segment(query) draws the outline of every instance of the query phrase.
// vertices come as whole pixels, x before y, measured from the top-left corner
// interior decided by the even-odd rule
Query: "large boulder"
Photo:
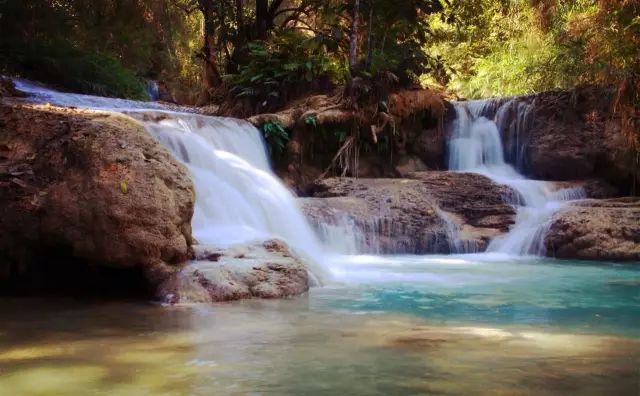
[[[548,255],[560,258],[594,260],[619,260],[640,261],[640,198],[620,198],[616,199],[578,201],[560,211],[554,215],[545,242]]]
[[[483,251],[490,239],[507,231],[514,220],[515,211],[509,203],[517,199],[517,193],[509,188],[495,184],[490,179],[478,174],[434,171],[430,172],[415,172],[402,179],[369,179],[331,178],[320,181],[314,186],[313,198],[301,199],[302,209],[313,224],[353,225],[360,235],[361,249],[381,253],[442,253]]]
[[[194,207],[195,193],[188,171],[135,120],[120,114],[45,106],[0,103],[0,282],[0,288],[18,287],[21,281],[29,282],[35,277],[46,283],[55,283],[51,277],[72,278],[78,268],[122,268],[122,274],[139,273],[153,289],[178,267],[192,257],[191,219]],[[87,279],[78,279],[76,283],[84,283]]]

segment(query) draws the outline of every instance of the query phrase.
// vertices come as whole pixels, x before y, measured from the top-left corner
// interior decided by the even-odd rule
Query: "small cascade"
[[[531,110],[533,107],[528,102],[522,101],[517,98],[512,98],[499,107],[495,115],[495,122],[504,139],[506,161],[511,164],[521,172],[526,171],[528,166],[526,153],[526,149],[528,140],[528,131],[533,119]]]
[[[377,236],[377,222],[373,222],[362,225],[357,224],[356,220],[344,214],[337,214],[331,218],[325,218],[314,226],[321,240],[326,248],[333,253],[350,255],[357,254],[380,254],[381,251],[379,238]]]
[[[145,90],[147,95],[151,101],[158,101],[160,98],[160,90],[159,86],[157,82],[152,80],[147,80],[145,84]]]
[[[528,106],[520,106],[517,102],[509,101],[499,106],[495,112],[495,120],[485,117],[492,112],[484,109],[494,109],[496,104],[490,101],[455,102],[456,120],[450,133],[449,148],[449,170],[475,172],[488,177],[497,183],[509,186],[518,193],[520,197],[512,197],[512,203],[517,209],[516,221],[508,233],[494,239],[488,247],[486,251],[522,255],[544,255],[544,238],[550,225],[551,216],[569,200],[583,198],[585,194],[581,188],[553,191],[552,186],[546,182],[527,179],[506,162],[500,131],[496,122],[506,122],[506,111],[516,111],[516,122],[512,122],[507,129],[510,139],[515,141],[511,156],[517,161],[524,162],[524,154],[521,136],[526,136],[529,110]]]
[[[471,253],[475,253],[479,251],[478,247],[476,242],[472,240],[460,239],[461,231],[459,224],[453,220],[451,215],[438,208],[436,208],[435,212],[442,221],[444,222],[449,250],[449,253],[454,254]]]

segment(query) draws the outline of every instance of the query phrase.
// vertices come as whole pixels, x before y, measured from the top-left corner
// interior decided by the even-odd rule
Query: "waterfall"
[[[149,132],[179,160],[186,165],[191,174],[196,192],[196,199],[192,222],[193,236],[199,244],[223,247],[271,238],[279,238],[287,242],[294,252],[304,258],[315,281],[322,283],[330,278],[321,244],[300,210],[294,197],[271,170],[261,132],[248,122],[241,120],[170,111],[161,104],[59,92],[50,90],[22,80],[15,80],[17,88],[30,94],[28,100],[32,103],[51,103],[56,105],[123,112],[140,120]]]
[[[16,88],[31,95],[27,100],[32,103],[50,103],[63,106],[125,112],[141,120],[149,132],[153,135],[187,166],[192,175],[197,195],[192,225],[194,236],[199,243],[224,246],[275,237],[283,239],[309,263],[310,270],[319,280],[328,279],[327,257],[316,234],[299,209],[294,197],[271,171],[261,133],[248,122],[227,118],[211,117],[172,111],[162,104],[57,92],[26,81],[15,79]],[[514,162],[520,170],[525,162],[526,132],[531,120],[530,106],[512,99],[454,103],[456,117],[448,144],[449,170],[480,173],[499,183],[512,187],[519,194],[510,201],[517,209],[516,221],[508,233],[494,239],[488,247],[488,251],[518,254],[544,254],[544,238],[551,216],[569,200],[583,198],[585,194],[581,188],[555,191],[550,183],[527,179],[506,161]],[[348,254],[380,250],[380,241],[366,240],[365,234],[387,235],[392,225],[381,221],[360,234],[354,233],[355,222],[343,220],[318,226],[328,250],[335,253]],[[450,251],[458,253],[475,252],[477,247],[457,238],[461,230],[447,214],[438,212],[439,217],[444,221]],[[507,142],[507,151],[503,147],[502,138]]]
[[[519,197],[511,202],[517,209],[516,220],[509,232],[492,240],[486,251],[523,255],[544,255],[544,238],[549,227],[552,215],[569,200],[582,198],[586,195],[581,188],[567,189],[554,192],[551,183],[527,179],[506,162],[501,135],[498,122],[506,129],[513,144],[510,156],[518,163],[524,162],[523,140],[529,115],[529,106],[521,106],[512,101],[508,101],[500,106],[495,113],[495,120],[487,118],[489,111],[484,110],[496,104],[489,101],[454,102],[456,115],[448,144],[448,162],[450,170],[457,171],[475,172],[490,178],[496,183],[506,185],[518,192]],[[516,111],[516,122],[506,127],[506,111]]]
[[[251,124],[243,120],[178,113],[166,113],[156,117],[149,117],[149,112],[145,112],[144,127],[189,168],[196,190],[196,203],[192,222],[193,234],[198,243],[205,245],[227,246],[275,237],[286,241],[292,249],[306,260],[312,273],[322,281],[327,279],[327,272],[322,263],[323,252],[319,240],[299,209],[294,197],[272,172],[260,132]]]

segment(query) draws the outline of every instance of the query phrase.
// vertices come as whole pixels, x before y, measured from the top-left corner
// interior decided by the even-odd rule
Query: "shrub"
[[[249,55],[247,63],[241,66],[238,73],[226,77],[231,86],[230,92],[238,99],[246,98],[261,111],[273,109],[287,102],[290,98],[298,93],[303,93],[315,90],[322,90],[323,84],[330,85],[330,81],[338,74],[339,67],[328,54],[325,43],[314,37],[307,37],[295,31],[281,33],[264,42],[253,42],[248,44]]]

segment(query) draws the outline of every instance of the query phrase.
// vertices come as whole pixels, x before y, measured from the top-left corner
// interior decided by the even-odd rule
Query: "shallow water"
[[[281,301],[251,301],[205,306],[171,307],[140,303],[82,302],[67,300],[0,299],[0,395],[159,395],[220,395],[253,394],[295,395],[486,394],[592,394],[639,395],[640,383],[640,267],[597,265],[479,255],[450,257],[337,258],[334,267],[342,285],[312,289],[307,296]]]

